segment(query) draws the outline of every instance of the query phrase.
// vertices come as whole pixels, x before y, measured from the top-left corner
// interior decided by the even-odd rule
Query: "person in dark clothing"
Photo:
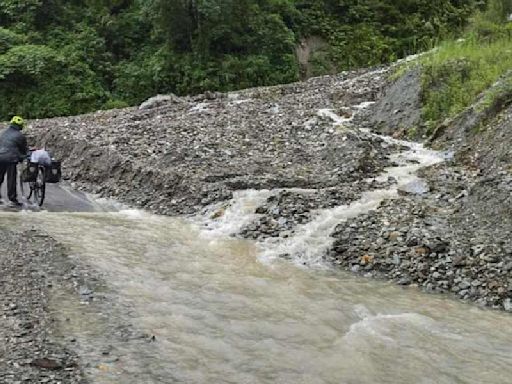
[[[4,180],[5,175],[7,175],[7,182],[8,198],[14,205],[19,206],[22,204],[18,202],[17,195],[17,190],[16,186],[17,182],[17,163],[24,160],[28,153],[28,149],[26,137],[21,132],[24,126],[24,120],[19,116],[14,116],[11,121],[9,127],[0,134],[0,188]]]

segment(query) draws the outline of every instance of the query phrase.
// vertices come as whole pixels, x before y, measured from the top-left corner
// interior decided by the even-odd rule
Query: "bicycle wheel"
[[[21,196],[24,199],[28,202],[29,201],[32,194],[32,192],[31,183],[22,181],[21,172],[19,168],[18,169],[18,178]]]
[[[42,206],[45,198],[45,169],[43,166],[39,166],[36,180],[31,187],[31,195],[33,195],[33,202],[39,206]]]

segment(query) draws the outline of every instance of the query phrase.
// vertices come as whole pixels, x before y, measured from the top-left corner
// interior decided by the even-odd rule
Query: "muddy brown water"
[[[115,356],[102,358],[110,317],[108,311],[98,314],[76,298],[57,294],[52,307],[62,320],[63,336],[76,338],[92,383],[380,383],[509,383],[512,376],[512,315],[485,310],[440,296],[422,294],[413,289],[402,289],[384,283],[353,277],[347,274],[319,268],[300,268],[287,261],[262,262],[259,257],[260,249],[252,242],[215,236],[182,219],[160,217],[137,211],[122,211],[108,213],[30,213],[23,215],[6,214],[13,225],[32,226],[43,229],[71,249],[72,256],[100,271],[106,277],[108,298],[122,302],[128,308],[126,321],[147,334],[156,336],[156,342],[126,341],[113,346]]]
[[[330,229],[339,221],[376,207],[381,199],[394,197],[396,189],[370,193],[350,206],[319,212],[314,221],[298,229],[295,237],[274,243],[259,243],[232,238],[228,235],[249,219],[258,203],[272,191],[241,192],[222,218],[205,228],[207,218],[193,220],[158,216],[136,210],[122,209],[72,193],[81,203],[66,203],[70,211],[76,204],[81,212],[66,212],[62,209],[53,209],[49,199],[48,211],[1,212],[0,221],[15,228],[36,228],[47,233],[66,246],[77,263],[88,265],[104,277],[105,285],[100,293],[105,304],[101,307],[81,301],[76,295],[55,290],[51,308],[58,320],[58,336],[67,342],[71,339],[80,355],[91,383],[109,384],[174,383],[302,383],[307,384],[432,383],[512,383],[512,316],[508,313],[486,310],[439,295],[426,295],[413,288],[406,289],[336,271],[319,262],[322,249],[328,246]],[[399,168],[386,171],[406,183],[413,181],[416,167],[406,163],[416,155],[426,165],[437,161],[432,153],[416,148]],[[135,329],[148,337],[117,337],[124,326]],[[289,249],[295,258],[286,261],[275,256]],[[59,195],[70,191],[55,191],[56,200]]]

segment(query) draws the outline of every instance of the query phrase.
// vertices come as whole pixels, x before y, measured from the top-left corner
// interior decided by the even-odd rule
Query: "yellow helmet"
[[[16,125],[20,127],[24,127],[24,119],[22,117],[18,116],[14,116],[11,120],[10,123]]]

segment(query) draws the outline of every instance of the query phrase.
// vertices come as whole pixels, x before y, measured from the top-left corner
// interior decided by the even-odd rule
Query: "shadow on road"
[[[7,199],[7,193],[5,184],[4,182],[0,191],[3,202],[0,206],[0,211],[18,211],[22,210],[56,212],[107,212],[116,211],[114,204],[102,203],[93,200],[86,194],[78,191],[74,191],[71,187],[63,183],[59,184],[47,184],[46,189],[46,196],[43,206],[39,207],[23,199],[18,190],[19,200],[24,205],[21,207],[14,207]]]

